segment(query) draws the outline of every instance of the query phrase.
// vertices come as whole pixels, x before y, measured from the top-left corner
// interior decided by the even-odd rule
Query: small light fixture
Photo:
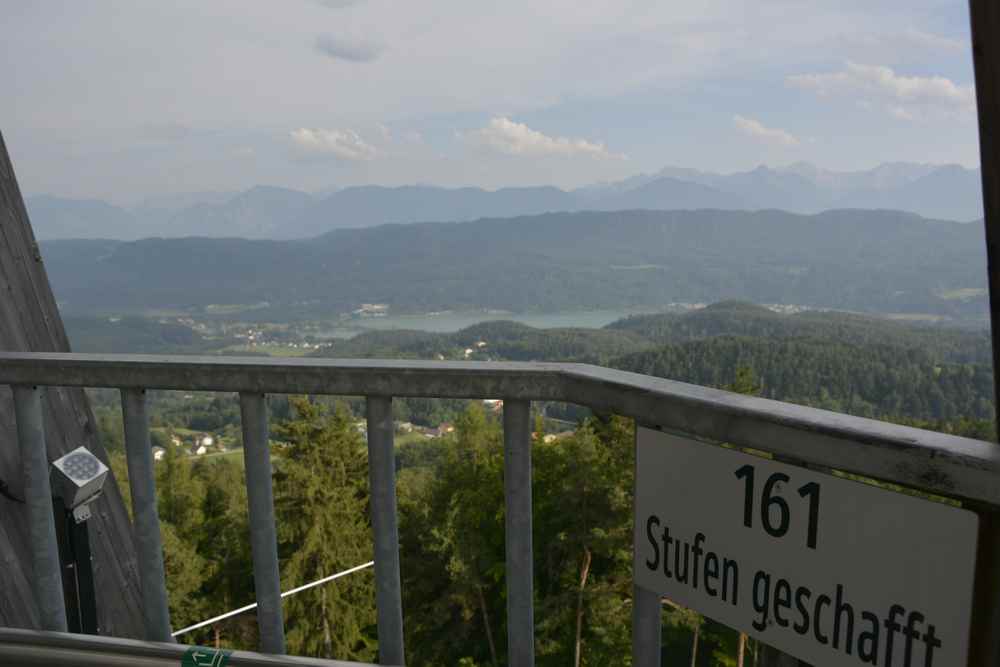
[[[67,510],[71,510],[75,521],[80,524],[90,518],[91,513],[88,505],[100,497],[109,469],[93,454],[85,448],[81,446],[58,459],[52,463],[52,484],[54,496],[61,498]]]

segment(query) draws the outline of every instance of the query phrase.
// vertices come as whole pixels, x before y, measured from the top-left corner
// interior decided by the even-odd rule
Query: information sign
[[[637,432],[635,583],[817,666],[954,667],[967,664],[978,524],[978,517],[968,510],[646,428]]]

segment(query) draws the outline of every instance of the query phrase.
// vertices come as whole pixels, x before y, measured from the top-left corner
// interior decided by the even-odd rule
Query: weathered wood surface
[[[993,347],[995,395],[1000,399],[1000,4],[995,0],[970,0],[972,51],[975,74],[984,210]],[[974,620],[970,650],[970,665],[1000,665],[1000,515],[989,511],[981,516],[979,562],[984,563],[977,575]],[[998,420],[1000,426],[1000,401],[996,401]]]
[[[973,63],[975,72],[981,168],[984,203],[984,220],[987,250],[987,260],[993,345],[994,369],[1000,369],[1000,273],[1000,8],[995,0],[970,0]],[[1000,397],[1000,374],[994,373],[995,394]],[[997,423],[1000,424],[1000,402],[997,402]]]
[[[69,345],[3,139],[0,133],[0,351],[69,351]],[[115,483],[109,478],[103,498],[96,502],[90,525],[101,634],[139,638],[142,626],[131,524]],[[38,628],[38,616],[30,585],[32,565],[29,559],[27,525],[24,506],[0,496],[0,626]],[[95,435],[95,420],[82,389],[48,389],[44,405],[48,456],[50,461],[83,444],[107,463],[107,454]],[[13,404],[10,389],[0,387],[0,477],[15,496],[22,497],[21,464],[15,432]]]

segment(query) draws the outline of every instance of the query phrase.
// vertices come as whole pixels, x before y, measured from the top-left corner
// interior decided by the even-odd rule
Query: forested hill
[[[912,324],[859,314],[823,311],[808,311],[791,314],[781,314],[762,306],[744,302],[722,302],[688,313],[667,313],[631,316],[608,325],[606,330],[632,334],[656,343],[674,343],[717,336],[741,336],[766,339],[789,338],[815,338],[856,345],[890,345],[921,350],[941,362],[991,364],[991,340],[987,329],[966,330]]]
[[[674,302],[710,302],[732,299],[867,311],[932,313],[977,316],[985,313],[985,252],[979,225],[936,222],[897,212],[848,210],[805,216],[773,211],[748,212],[700,210],[565,213],[471,222],[396,225],[337,231],[309,241],[250,241],[238,239],[148,239],[131,243],[54,241],[41,246],[61,310],[68,313],[116,312],[168,308],[200,309],[213,304],[268,304],[256,314],[262,319],[280,316],[313,318],[353,310],[363,303],[388,303],[395,311],[422,312],[450,309],[498,309],[519,312],[665,305]]]
[[[611,363],[615,368],[709,386],[726,387],[733,383],[740,368],[751,369],[761,396],[862,416],[882,418],[902,417],[937,420],[952,420],[962,417],[988,419],[993,416],[992,374],[988,365],[938,363],[926,352],[894,344],[850,344],[821,339],[784,339],[770,340],[727,336],[668,345],[618,358]]]
[[[697,384],[724,388],[733,385],[740,370],[749,370],[760,395],[864,416],[928,420],[991,419],[993,407],[989,338],[985,333],[905,325],[878,318],[839,313],[805,313],[785,316],[747,303],[724,303],[686,314],[635,317],[616,322],[604,329],[537,329],[511,322],[488,322],[451,334],[404,331],[371,332],[346,341],[338,341],[321,353],[325,356],[566,361],[594,363]]]
[[[407,330],[376,331],[362,334],[351,339],[334,341],[331,347],[321,352],[321,356],[333,356],[341,358],[408,358],[413,359],[462,358],[469,349],[471,358],[478,360],[489,359],[515,361],[565,361],[606,365],[615,358],[633,352],[654,347],[651,341],[638,334],[598,329],[576,328],[539,329],[511,321],[491,321],[473,325],[453,334],[446,334]]]
[[[988,332],[911,325],[855,314],[828,312],[804,312],[786,316],[754,304],[729,302],[688,313],[633,316],[608,325],[607,330],[633,334],[655,346],[618,357],[609,362],[615,368],[709,386],[731,387],[740,370],[749,371],[759,395],[867,417],[919,420],[989,420],[993,418],[991,343]],[[992,437],[992,429],[981,424],[969,427],[965,434],[983,438]]]
[[[103,352],[153,354],[189,354],[210,352],[218,347],[188,326],[138,317],[109,318],[67,317],[63,319],[73,352]]]

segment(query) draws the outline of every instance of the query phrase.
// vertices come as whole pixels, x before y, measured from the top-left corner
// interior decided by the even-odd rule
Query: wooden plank
[[[984,222],[986,238],[988,278],[990,294],[990,309],[993,338],[994,381],[995,395],[1000,397],[1000,360],[1000,135],[1000,36],[1000,5],[994,0],[970,0],[972,50],[975,73],[980,149],[981,171],[984,202]],[[997,423],[1000,426],[1000,401],[996,401]]]
[[[69,351],[69,345],[3,138],[0,133],[0,349],[11,351]],[[103,634],[139,638],[142,632],[137,573],[129,519],[115,482],[108,480],[103,498],[96,502],[90,525],[95,578],[97,583],[99,624]],[[31,565],[27,549],[27,526],[22,506],[0,496],[0,572],[0,626],[38,628],[38,615],[30,590]],[[47,453],[50,461],[83,444],[107,463],[107,454],[97,438],[94,418],[82,389],[51,389],[45,399]],[[20,460],[15,433],[10,389],[0,389],[0,477],[15,495],[21,494]]]

